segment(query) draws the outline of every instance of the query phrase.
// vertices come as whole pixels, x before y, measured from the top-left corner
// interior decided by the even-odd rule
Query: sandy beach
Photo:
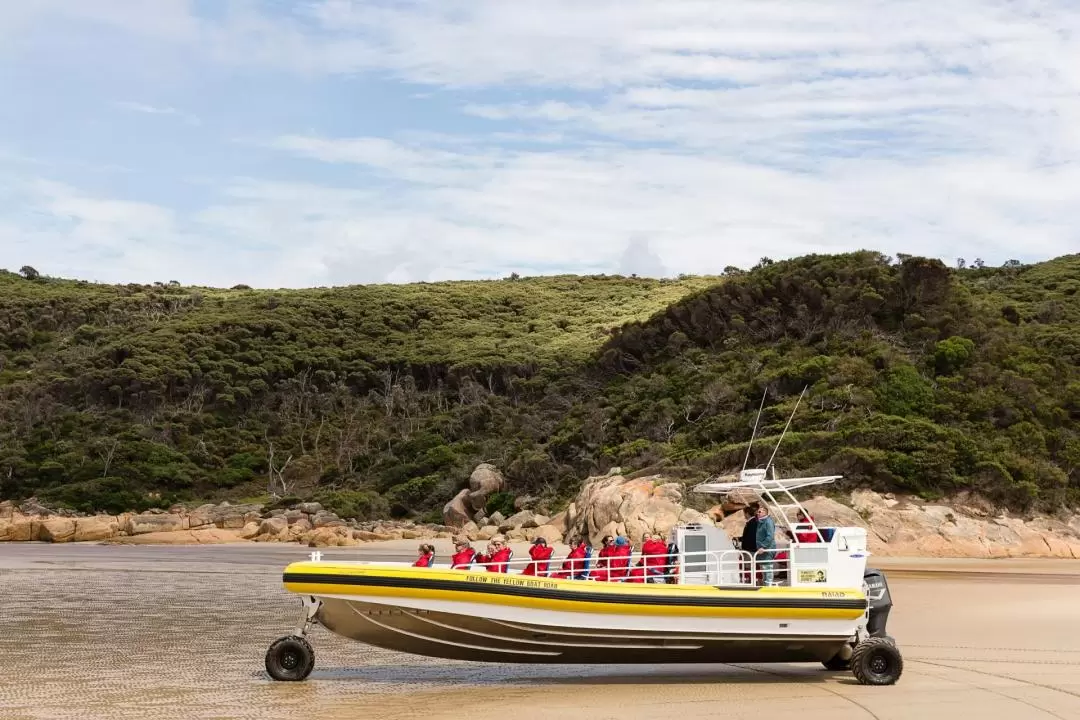
[[[905,656],[905,674],[895,687],[859,687],[848,673],[829,673],[817,665],[601,666],[507,666],[458,663],[404,655],[348,642],[315,628],[316,669],[306,683],[276,683],[266,678],[262,664],[267,643],[293,628],[298,602],[281,588],[280,569],[290,560],[307,558],[309,549],[292,545],[235,545],[182,547],[15,544],[0,547],[0,717],[12,720],[66,720],[70,718],[196,718],[273,720],[277,718],[467,718],[471,720],[579,717],[631,720],[687,714],[697,717],[748,718],[784,712],[798,713],[800,719],[930,720],[961,715],[985,718],[1080,718],[1080,561],[876,558],[873,564],[887,570],[896,604],[889,625]],[[413,557],[415,541],[325,550],[325,557],[401,560]]]

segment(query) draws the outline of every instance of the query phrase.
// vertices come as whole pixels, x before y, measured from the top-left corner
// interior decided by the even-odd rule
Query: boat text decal
[[[473,582],[491,584],[508,585],[521,587],[554,589],[558,587],[558,584],[554,582],[536,579],[522,579],[514,577],[509,577],[485,575],[468,575],[466,581]]]

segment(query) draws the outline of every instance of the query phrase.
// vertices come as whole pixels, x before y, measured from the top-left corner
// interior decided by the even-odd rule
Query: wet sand
[[[905,656],[905,673],[896,687],[859,687],[848,673],[829,673],[818,665],[596,666],[543,666],[470,664],[409,656],[351,643],[315,627],[316,670],[306,683],[273,683],[263,672],[263,655],[269,642],[293,628],[300,604],[280,587],[280,570],[291,559],[307,559],[308,548],[259,544],[179,547],[20,544],[0,546],[0,719],[119,718],[275,719],[280,718],[467,718],[474,720],[586,717],[592,720],[672,717],[756,718],[781,712],[797,713],[800,720],[873,718],[888,720],[951,718],[1080,719],[1080,562],[877,559],[874,564],[888,572],[895,603],[889,626]],[[414,543],[325,550],[325,558],[404,559],[414,556]]]

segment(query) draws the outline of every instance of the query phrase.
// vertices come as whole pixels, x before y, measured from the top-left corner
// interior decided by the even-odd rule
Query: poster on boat
[[[798,569],[798,583],[823,583],[827,582],[827,575],[826,570],[822,568],[823,569]]]

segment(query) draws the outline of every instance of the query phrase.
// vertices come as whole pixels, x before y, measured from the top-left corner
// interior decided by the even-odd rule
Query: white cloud
[[[164,1],[150,12],[134,1],[94,0],[73,4],[52,0],[38,5],[71,21],[110,27],[195,53],[203,61],[264,72],[353,76],[365,72],[431,86],[477,129],[448,135],[412,132],[408,124],[387,138],[343,131],[338,138],[290,127],[252,149],[302,159],[333,173],[335,186],[232,178],[217,199],[190,213],[61,193],[40,204],[52,218],[74,217],[76,230],[49,230],[69,243],[77,231],[99,245],[107,239],[158,236],[180,244],[197,238],[239,249],[210,266],[176,260],[193,273],[257,285],[492,276],[562,269],[652,272],[719,272],[723,267],[812,252],[870,248],[951,258],[1036,259],[1080,250],[1080,208],[1074,200],[1080,169],[1080,6],[1070,2],[1016,3],[999,0],[954,0],[933,5],[887,2],[756,0],[719,4],[706,0],[515,0],[412,0],[400,3],[310,2],[276,14],[254,1],[224,3],[216,19],[198,18],[182,0]],[[130,111],[167,115],[180,111],[128,101]],[[131,253],[129,271],[148,271],[151,261]]]

